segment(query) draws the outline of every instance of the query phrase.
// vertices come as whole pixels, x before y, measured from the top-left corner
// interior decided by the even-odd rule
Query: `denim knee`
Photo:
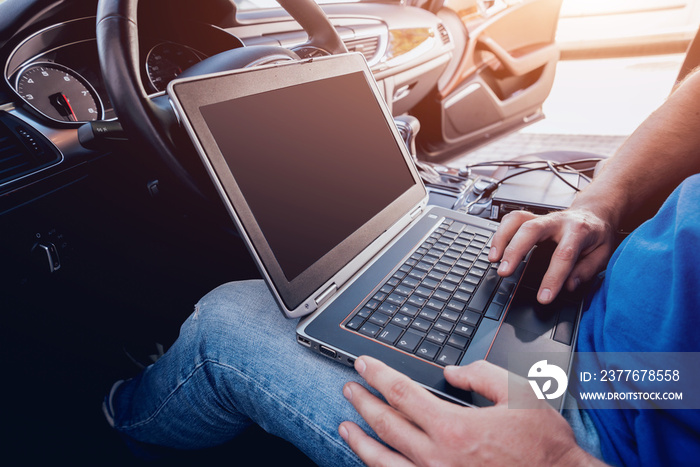
[[[275,333],[273,323],[279,318],[280,312],[266,285],[260,280],[233,282],[221,285],[207,294],[196,304],[194,312],[183,325],[181,331],[181,338],[188,339],[198,347],[199,359],[225,362],[233,357],[240,357],[242,353],[255,347],[263,336]],[[287,328],[282,332],[290,332]]]

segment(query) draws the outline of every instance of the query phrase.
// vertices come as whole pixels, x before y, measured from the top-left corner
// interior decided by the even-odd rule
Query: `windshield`
[[[256,9],[275,8],[280,7],[276,0],[235,0],[235,4],[236,4],[239,10],[251,10]],[[363,0],[314,0],[319,4],[344,3],[355,3]]]

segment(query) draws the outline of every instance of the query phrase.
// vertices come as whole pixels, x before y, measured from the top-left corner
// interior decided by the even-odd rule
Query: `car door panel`
[[[551,89],[560,52],[554,40],[561,0],[526,0],[507,7],[492,15],[463,19],[468,35],[468,40],[458,64],[450,76],[441,78],[437,91],[432,101],[425,101],[416,108],[416,115],[423,121],[439,122],[439,126],[429,125],[419,143],[426,158],[452,155],[455,150],[464,150],[486,142],[493,136],[542,118],[541,106]]]

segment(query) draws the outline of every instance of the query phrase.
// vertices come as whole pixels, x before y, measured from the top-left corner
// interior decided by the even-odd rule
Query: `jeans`
[[[330,361],[295,343],[295,321],[284,318],[264,283],[258,280],[222,285],[203,297],[181,328],[180,336],[166,354],[136,377],[119,386],[111,402],[114,426],[120,433],[140,442],[182,449],[195,449],[215,446],[230,440],[254,422],[270,433],[288,440],[319,465],[363,465],[336,432],[343,420],[352,420],[376,438],[374,433],[342,395],[342,386],[350,380],[365,384],[354,370]],[[580,423],[579,430],[591,429]]]

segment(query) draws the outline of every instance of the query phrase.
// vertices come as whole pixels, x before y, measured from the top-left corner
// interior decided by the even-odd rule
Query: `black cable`
[[[581,159],[564,163],[555,163],[550,160],[522,161],[497,161],[485,162],[464,166],[469,169],[476,167],[507,167],[516,169],[525,167],[529,165],[538,164],[538,167],[531,167],[509,175],[498,181],[490,192],[494,191],[499,185],[512,178],[530,172],[541,170],[547,170],[551,172],[576,192],[581,190],[564,178],[560,167],[568,170],[564,173],[574,173],[583,177],[590,182],[590,178],[583,174],[581,170],[570,167],[572,165],[584,163],[600,162],[603,158],[589,158],[587,159]],[[482,194],[476,201],[482,198],[484,193]]]
[[[567,180],[565,178],[560,172],[558,169],[551,161],[547,160],[547,165],[552,173],[556,176],[567,185],[573,189],[577,192],[581,190],[576,186],[572,184]]]
[[[469,169],[477,167],[513,167],[517,168],[525,165],[538,164],[542,164],[545,160],[519,161],[498,160],[465,165],[467,166],[463,167]],[[601,162],[604,158],[588,158],[586,159],[582,159],[571,161],[564,163],[556,163],[555,165],[573,165],[583,163]]]

